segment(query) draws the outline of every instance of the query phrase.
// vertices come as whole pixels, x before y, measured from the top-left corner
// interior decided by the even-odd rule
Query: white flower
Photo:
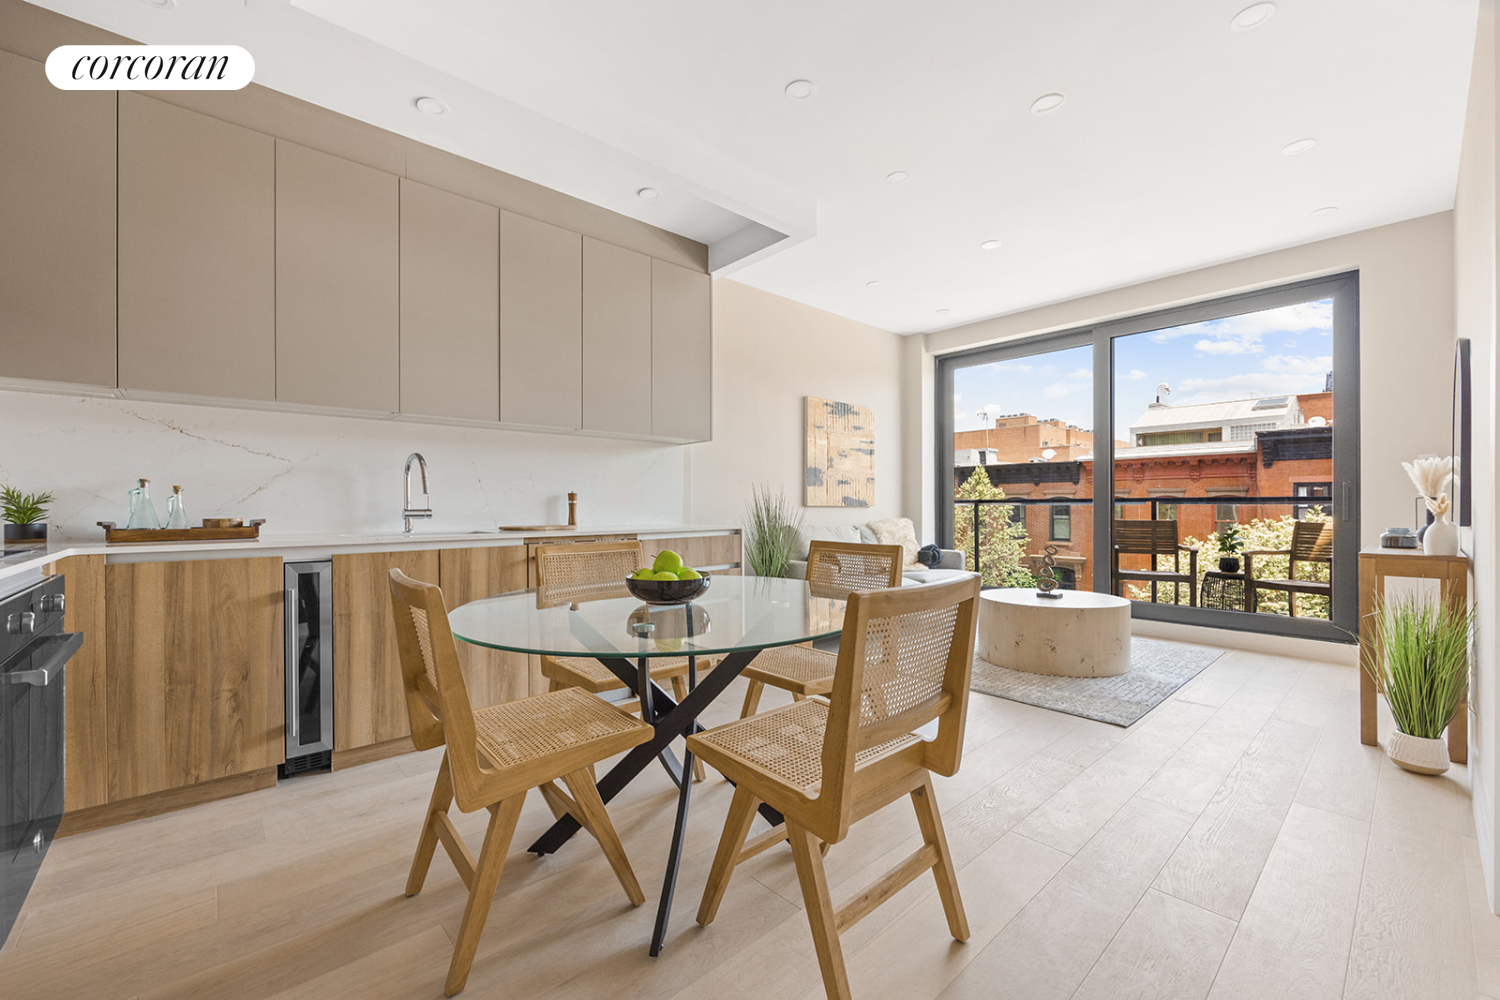
[[[1401,463],[1420,496],[1428,498],[1435,498],[1442,494],[1452,478],[1452,458],[1429,457]]]

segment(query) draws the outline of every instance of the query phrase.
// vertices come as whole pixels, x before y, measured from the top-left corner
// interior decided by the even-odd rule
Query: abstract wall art
[[[874,415],[872,408],[808,396],[806,403],[805,506],[868,507],[874,505],[875,457]]]

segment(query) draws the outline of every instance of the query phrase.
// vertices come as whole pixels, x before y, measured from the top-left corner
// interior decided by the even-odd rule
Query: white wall
[[[1412,523],[1414,493],[1399,463],[1420,454],[1449,453],[1453,322],[1453,214],[1445,212],[1211,267],[927,335],[923,338],[927,364],[907,374],[909,391],[919,392],[921,371],[938,354],[1052,330],[1067,329],[1163,308],[1350,270],[1360,271],[1362,544],[1375,545],[1384,527]],[[926,461],[909,460],[907,475],[923,477],[925,495],[932,495],[934,470],[929,456]],[[923,438],[932,438],[933,410],[927,406]]]
[[[714,436],[711,442],[689,446],[690,513],[696,523],[741,523],[753,483],[784,490],[791,503],[800,506],[803,496],[805,397],[814,396],[874,408],[876,436],[876,498],[872,508],[803,508],[808,524],[851,524],[905,514],[906,422],[903,406],[902,337],[729,280],[714,282]]]
[[[1470,772],[1476,830],[1492,910],[1500,903],[1500,874],[1496,870],[1497,845],[1496,778],[1500,771],[1500,677],[1496,664],[1496,629],[1500,627],[1500,583],[1497,579],[1496,558],[1500,535],[1495,498],[1500,482],[1495,450],[1500,439],[1500,397],[1497,391],[1496,296],[1498,287],[1496,242],[1497,20],[1493,2],[1481,3],[1456,201],[1454,232],[1457,336],[1470,338],[1474,400],[1473,479],[1474,521],[1472,529],[1461,529],[1461,543],[1471,558],[1472,597],[1478,606],[1478,630],[1473,687],[1471,691]]]
[[[0,481],[27,491],[56,491],[52,530],[64,537],[100,540],[96,520],[126,521],[126,491],[141,476],[152,480],[152,495],[163,518],[172,483],[184,486],[190,517],[221,516],[265,517],[267,534],[322,532],[385,532],[401,530],[402,468],[408,453],[419,450],[427,459],[436,518],[422,527],[437,530],[492,529],[500,524],[566,523],[566,491],[579,491],[581,524],[680,524],[685,518],[684,448],[675,446],[378,420],[0,391]]]

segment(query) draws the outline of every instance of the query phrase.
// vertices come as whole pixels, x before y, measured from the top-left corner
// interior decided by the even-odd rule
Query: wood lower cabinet
[[[741,573],[742,553],[741,534],[737,531],[729,534],[657,538],[645,538],[641,540],[643,557],[649,564],[661,550],[670,549],[678,553],[686,565],[694,567],[706,567],[727,566],[732,568],[711,570],[716,574],[737,575]]]
[[[273,767],[284,760],[282,559],[275,557],[115,564],[104,566],[108,787],[111,802]],[[78,585],[87,586],[88,571]]]
[[[440,550],[439,581],[449,610],[472,601],[527,587],[527,548],[522,545],[507,546]],[[476,708],[517,700],[539,692],[531,689],[528,658],[525,654],[489,649],[458,641],[456,646],[471,704]]]
[[[84,634],[84,643],[66,665],[65,674],[65,808],[68,812],[105,804],[109,799],[108,746],[109,693],[107,684],[105,574],[103,555],[70,557],[50,568],[49,572],[65,575],[65,629]]]
[[[378,758],[382,753],[359,753],[362,749],[408,738],[410,733],[389,590],[389,573],[392,567],[421,582],[439,581],[439,554],[437,550],[341,554],[333,557],[334,628],[334,767]]]

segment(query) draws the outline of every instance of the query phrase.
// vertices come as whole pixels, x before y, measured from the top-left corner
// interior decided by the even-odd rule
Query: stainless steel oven
[[[333,743],[333,593],[331,560],[285,563],[285,659],[286,761],[279,770],[283,777],[331,767]]]
[[[64,807],[65,750],[64,666],[82,644],[83,634],[64,632],[65,599],[62,576],[54,576],[0,600],[0,944],[5,940],[24,902],[57,829]]]

